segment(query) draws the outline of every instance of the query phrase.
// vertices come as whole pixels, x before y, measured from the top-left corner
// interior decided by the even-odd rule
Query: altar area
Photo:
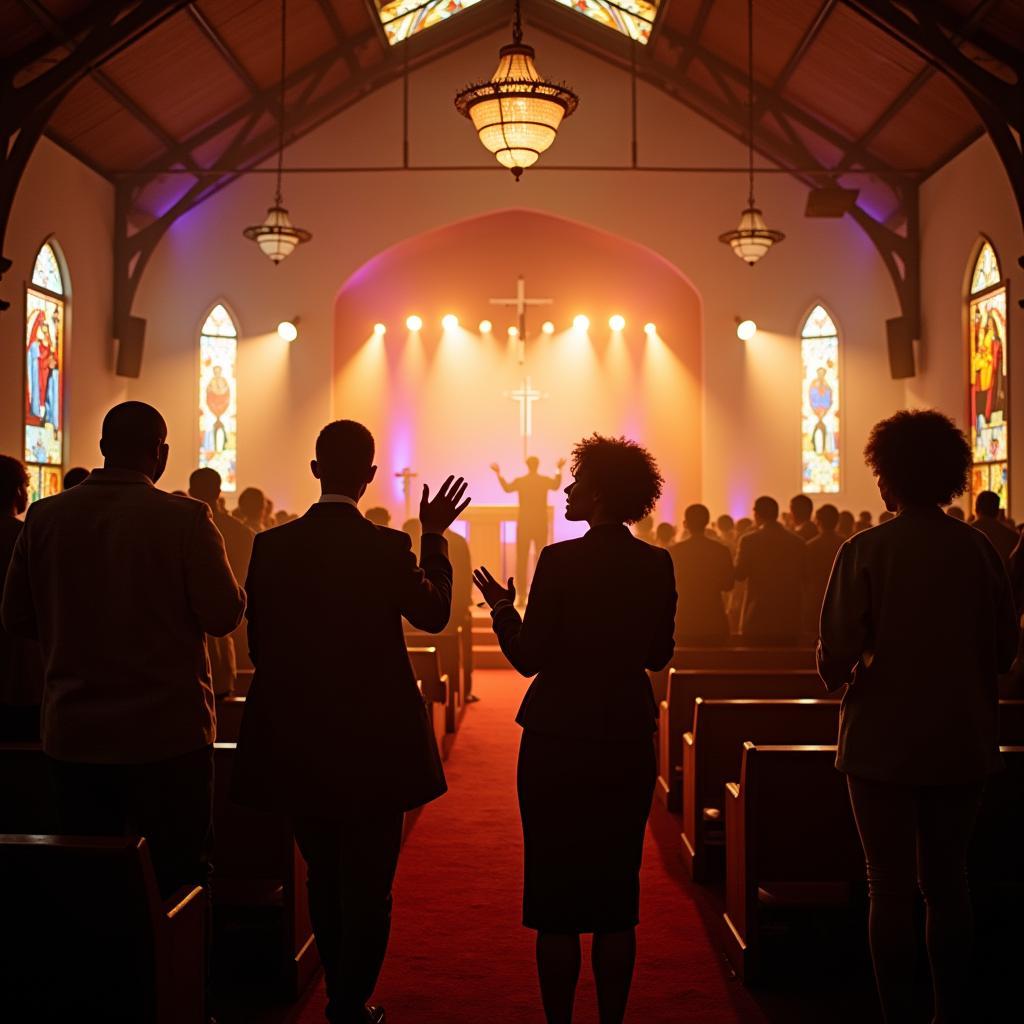
[[[462,515],[459,522],[453,527],[465,536],[469,544],[474,566],[485,565],[499,579],[506,580],[515,574],[518,508],[514,506],[472,504]],[[547,511],[547,535],[549,544],[553,538],[554,509],[549,505]],[[522,581],[517,581],[517,590],[522,590]]]

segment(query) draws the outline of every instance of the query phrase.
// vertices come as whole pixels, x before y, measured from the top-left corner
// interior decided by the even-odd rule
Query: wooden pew
[[[100,838],[41,835],[0,835],[0,873],[4,877],[3,928],[0,937],[0,986],[4,1019],[11,1021],[91,1020],[125,1024],[206,1024],[205,999],[206,972],[205,949],[206,892],[199,886],[185,886],[165,902],[160,897],[145,839],[134,837]]]
[[[0,743],[0,833],[53,834],[58,831],[55,803],[48,766],[40,742],[24,743]]]
[[[441,671],[440,654],[435,646],[423,647],[409,647],[408,652],[413,671],[431,717],[436,741],[443,757],[447,756],[449,744],[447,737],[454,734],[457,726],[458,710],[458,693],[454,686],[449,685],[449,676]]]
[[[1024,884],[1024,761],[1024,744],[1019,742],[1000,746],[1005,770],[988,778],[972,839],[968,860],[972,891],[975,895],[998,899],[1005,888],[1016,889],[1018,907],[1021,888]]]
[[[738,974],[747,981],[756,979],[766,906],[785,907],[841,905],[848,902],[852,886],[865,880],[864,859],[850,808],[844,775],[835,769],[836,746],[760,746],[745,741],[738,783],[729,781],[725,788],[726,870],[725,914],[727,956]]]
[[[248,698],[244,696],[231,695],[217,699],[216,704],[216,736],[219,742],[238,743],[241,722]]]
[[[999,741],[1002,746],[1017,746],[1024,745],[1024,700],[1017,699],[999,700]]]
[[[236,673],[235,684],[232,693],[233,696],[242,697],[246,697],[251,686],[254,674],[254,669],[239,669]]]
[[[672,660],[666,668],[650,674],[656,700],[660,702],[666,698],[669,672],[674,669],[785,671],[812,670],[816,668],[814,647],[770,646],[744,646],[738,643],[721,646],[690,646],[676,647]]]
[[[215,916],[229,916],[240,909],[264,911],[276,923],[277,949],[275,957],[286,993],[294,1000],[299,997],[320,965],[308,911],[306,888],[306,867],[285,816],[257,811],[231,802],[229,796],[236,744],[217,742],[215,748],[214,832],[215,836],[213,893]]]
[[[684,861],[692,879],[702,883],[722,870],[716,855],[725,843],[722,811],[725,782],[739,778],[744,742],[748,740],[758,744],[831,744],[837,742],[839,705],[835,700],[807,699],[779,700],[708,700],[698,697],[695,703],[692,729],[683,735],[683,819],[682,840]]]
[[[677,813],[681,810],[682,794],[682,734],[692,726],[694,701],[699,695],[711,699],[763,699],[822,698],[828,696],[816,672],[810,670],[772,671],[671,669],[667,693],[659,708],[659,775],[657,792],[669,810]]]

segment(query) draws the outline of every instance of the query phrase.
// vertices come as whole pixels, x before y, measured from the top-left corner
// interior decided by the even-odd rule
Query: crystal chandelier
[[[261,251],[276,265],[292,253],[297,246],[310,240],[312,236],[310,232],[293,226],[288,211],[283,205],[281,185],[282,180],[285,122],[286,27],[286,0],[281,1],[281,64],[279,110],[279,137],[275,197],[273,205],[268,209],[265,221],[261,224],[244,229],[244,237],[257,243]]]
[[[730,245],[737,256],[752,266],[766,254],[772,246],[784,240],[785,236],[782,232],[768,228],[754,198],[754,77],[753,54],[753,0],[748,0],[748,83],[749,123],[748,128],[749,182],[748,205],[742,214],[737,229],[720,235],[719,240]]]
[[[456,110],[473,121],[481,142],[518,180],[525,168],[532,166],[554,141],[562,120],[575,112],[579,98],[567,87],[542,80],[534,65],[535,50],[523,43],[519,0],[515,0],[515,12],[512,43],[501,48],[499,64],[490,81],[465,88],[455,96]]]

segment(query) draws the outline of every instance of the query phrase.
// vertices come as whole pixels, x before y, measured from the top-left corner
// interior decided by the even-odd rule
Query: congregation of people
[[[261,490],[247,488],[229,512],[218,473],[206,467],[191,473],[187,494],[157,489],[168,459],[167,425],[155,408],[133,401],[112,408],[102,424],[102,468],[68,473],[64,493],[27,506],[27,476],[19,460],[0,456],[0,567],[6,569],[0,637],[0,726],[4,740],[41,740],[50,770],[62,834],[146,836],[162,894],[187,882],[208,887],[218,851],[211,831],[216,699],[231,693],[241,665],[255,667],[241,726],[230,794],[238,805],[286,816],[307,867],[310,918],[325,975],[330,1022],[383,1022],[372,995],[386,954],[404,816],[446,794],[444,766],[406,649],[406,629],[435,633],[471,622],[474,584],[490,608],[496,640],[511,666],[531,681],[516,719],[523,731],[517,782],[524,841],[523,925],[535,931],[540,998],[549,1024],[571,1023],[581,960],[580,934],[593,933],[591,957],[602,1024],[621,1024],[633,979],[643,841],[656,785],[658,710],[648,673],[666,669],[678,647],[817,645],[817,667],[826,691],[844,690],[837,756],[866,858],[871,905],[869,935],[882,1013],[889,1024],[913,1019],[914,886],[923,887],[937,1022],[967,1021],[971,913],[965,873],[966,850],[986,778],[1000,769],[996,683],[1017,657],[1024,592],[1024,544],[993,492],[978,493],[970,524],[942,511],[965,491],[971,451],[954,423],[935,412],[899,413],[875,427],[864,453],[887,509],[877,521],[798,494],[785,510],[764,495],[739,522],[694,503],[685,508],[681,531],[651,517],[664,485],[654,457],[633,441],[591,435],[572,451],[565,516],[590,528],[577,539],[550,545],[538,522],[529,540],[537,557],[525,612],[516,581],[470,562],[469,545],[451,526],[470,502],[468,482],[454,473],[436,490],[424,485],[417,518],[394,530],[387,508],[358,509],[376,473],[373,435],[353,421],[335,421],[321,431],[310,468],[322,495],[300,518],[275,510]],[[550,491],[562,478],[538,478],[536,462],[515,488],[493,467],[505,489]],[[525,591],[527,560],[516,569]]]

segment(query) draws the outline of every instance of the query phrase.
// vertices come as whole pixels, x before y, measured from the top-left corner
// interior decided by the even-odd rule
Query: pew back
[[[814,670],[816,666],[814,647],[768,646],[730,646],[676,646],[672,660],[666,668],[650,674],[657,701],[665,699],[670,669],[683,669],[731,671],[741,670],[778,671]]]

